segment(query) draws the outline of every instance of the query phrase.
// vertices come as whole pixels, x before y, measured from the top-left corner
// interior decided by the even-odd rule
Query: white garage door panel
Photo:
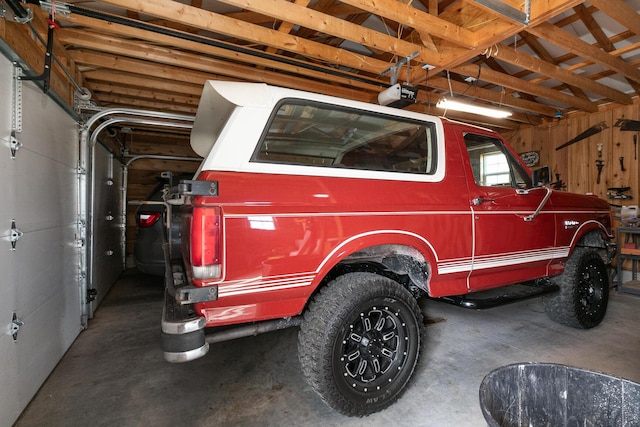
[[[8,393],[4,392],[0,394],[0,413],[5,421],[0,421],[0,425],[6,422],[15,420],[20,414],[23,408],[18,403],[14,393]],[[14,344],[10,336],[0,338],[0,350],[3,354],[4,363],[8,366],[14,367],[17,366],[17,358],[16,353],[12,347]],[[0,369],[0,384],[2,384],[3,390],[17,390],[18,385],[16,369]],[[7,427],[12,423],[6,423]]]
[[[21,136],[25,143],[25,147],[59,163],[64,163],[73,168],[77,162],[78,136],[78,127],[72,119],[52,100],[42,93],[41,89],[30,83],[24,83],[23,89],[23,129]],[[46,114],[39,115],[36,111],[46,111]]]
[[[0,250],[9,247],[8,234],[11,220],[14,214],[15,194],[16,188],[12,185],[3,184],[0,188],[0,233],[3,237],[2,242],[0,245]],[[3,146],[0,146],[0,176],[4,177],[5,182],[13,182],[14,178],[15,163],[10,158],[7,152],[2,151]],[[0,124],[3,129],[5,127]],[[0,115],[2,115],[1,110]]]
[[[19,190],[16,195],[16,202],[20,209],[20,216],[15,218],[17,226],[21,231],[26,232],[68,225],[70,220],[75,226],[77,213],[77,200],[75,188],[77,187],[77,177],[73,165],[63,164],[32,151],[28,149],[23,149],[18,153],[20,157],[15,161],[17,165],[16,176]]]
[[[96,299],[91,305],[91,312],[93,312],[121,273],[123,268],[121,243],[122,229],[121,201],[122,175],[120,165],[105,148],[97,144],[94,151],[95,161],[95,176],[93,214],[93,263],[92,286],[97,292]]]
[[[24,146],[17,151],[15,160],[10,159],[10,151],[5,143],[0,145],[0,255],[0,388],[0,426],[11,425],[16,419],[76,337],[81,329],[81,298],[78,278],[79,252],[75,242],[77,215],[77,183],[76,166],[78,155],[78,135],[76,122],[31,82],[22,82],[22,131],[15,135]],[[12,127],[13,68],[10,61],[0,55],[0,139],[7,141]],[[15,251],[10,251],[9,232],[11,219],[15,219],[17,228],[24,233],[17,242]],[[10,334],[11,318],[14,311],[23,324],[18,331],[16,343]]]
[[[76,254],[78,250],[73,243],[75,226],[63,228],[59,227],[25,233],[18,243],[15,259],[15,264],[18,287],[17,292],[18,298],[15,309],[19,316],[24,316],[39,309],[39,307],[59,294],[64,294],[66,289],[71,288],[75,293],[73,301],[76,308],[79,291],[77,274],[78,268],[76,261]],[[74,310],[67,312],[68,307],[60,307],[60,315],[64,317],[75,314]],[[79,325],[79,317],[75,319]]]
[[[77,298],[77,293],[71,294],[72,287],[68,287],[67,292],[59,293],[38,307],[36,311],[23,319],[25,324],[20,330],[16,344],[18,354],[23,355],[18,359],[17,371],[21,374],[18,381],[16,397],[19,407],[24,408],[29,402],[34,394],[46,379],[75,338],[79,332],[79,324],[77,320],[80,315],[79,305],[71,303]],[[67,313],[61,317],[61,312]],[[28,371],[29,375],[23,375]]]
[[[14,393],[6,392],[9,390],[17,390],[18,379],[17,366],[18,354],[10,332],[11,317],[16,299],[16,288],[7,284],[16,283],[15,272],[15,268],[8,268],[3,270],[0,285],[0,289],[2,293],[0,300],[0,361],[3,365],[0,369],[0,385],[2,392],[0,392],[0,419],[6,419],[8,424],[17,417],[22,409],[16,402]],[[14,260],[13,253],[8,248],[8,243],[3,237],[0,249],[0,266],[8,266]],[[1,420],[0,425],[4,425]]]
[[[15,259],[14,253],[10,251],[9,236],[10,222],[14,214],[13,209],[15,202],[15,186],[8,183],[13,183],[14,169],[15,163],[10,158],[10,152],[3,141],[0,147],[0,176],[5,184],[0,187],[0,251],[0,266],[2,270],[2,277],[0,281],[0,291],[2,296],[0,300],[0,367],[0,389],[4,391],[0,393],[0,419],[7,420],[1,422],[9,425],[19,414],[21,409],[16,401],[14,393],[3,392],[6,390],[17,390],[17,354],[14,342],[10,334],[11,317],[16,299],[16,288],[12,284],[16,284],[15,269],[11,266]],[[11,104],[7,102],[0,102],[0,139],[5,139],[9,137],[11,128]],[[12,93],[11,78],[0,78],[0,94],[8,97]],[[0,56],[0,76],[12,76],[11,64]]]
[[[5,249],[10,247],[8,240],[10,222],[15,214],[13,207],[15,203],[15,168],[16,162],[10,158],[10,152],[7,141],[11,134],[11,118],[12,114],[11,103],[0,98],[0,141],[0,175],[3,184],[0,187],[0,235],[2,238],[0,241],[0,253]],[[12,79],[3,76],[11,76],[13,71],[10,63],[0,56],[0,94],[7,96],[11,99],[12,89]],[[2,306],[2,299],[0,299],[0,311]]]

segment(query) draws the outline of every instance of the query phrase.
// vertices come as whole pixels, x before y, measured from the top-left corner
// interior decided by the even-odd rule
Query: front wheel
[[[371,273],[349,273],[337,278],[320,291],[314,299],[305,315],[299,334],[298,351],[303,372],[312,387],[330,407],[343,414],[350,416],[365,416],[384,409],[398,399],[412,375],[418,359],[423,325],[421,312],[415,299],[410,292],[391,279]]]
[[[609,282],[606,267],[602,259],[596,251],[585,248],[576,248],[566,263],[564,272],[552,280],[561,288],[558,292],[543,298],[545,311],[550,318],[560,323],[573,327],[587,329],[592,328],[600,324],[606,313],[609,294]]]

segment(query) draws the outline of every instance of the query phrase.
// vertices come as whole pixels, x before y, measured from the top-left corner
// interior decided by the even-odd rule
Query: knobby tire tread
[[[404,288],[390,279],[371,273],[350,273],[339,277],[320,290],[311,303],[300,329],[298,344],[298,353],[303,372],[312,388],[317,392],[326,404],[344,415],[361,417],[383,409],[395,402],[403,392],[412,375],[418,360],[423,329],[422,313],[414,297]],[[385,399],[382,405],[364,406],[349,399],[342,395],[333,378],[330,349],[333,338],[344,325],[349,322],[348,316],[351,310],[361,302],[377,296],[382,296],[396,299],[404,302],[412,312],[418,327],[415,361],[409,368],[411,371],[396,395],[389,399]]]
[[[598,325],[604,317],[608,300],[608,276],[606,273],[606,268],[600,256],[596,251],[585,248],[578,247],[574,251],[566,263],[564,272],[552,280],[561,288],[556,294],[543,297],[545,311],[549,318],[561,324],[580,329],[589,329]],[[604,298],[603,307],[595,317],[585,317],[578,308],[576,300],[577,296],[578,278],[580,274],[580,269],[589,262],[593,262],[599,265],[599,268],[604,270],[605,283],[603,288]]]

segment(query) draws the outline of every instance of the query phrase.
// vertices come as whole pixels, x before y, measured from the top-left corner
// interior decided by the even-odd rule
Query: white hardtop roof
[[[271,111],[280,100],[287,98],[293,98],[309,100],[348,107],[418,120],[441,121],[439,117],[352,100],[268,85],[263,83],[234,82],[210,80],[205,83],[200,101],[191,135],[191,146],[197,154],[204,157],[208,154],[218,137],[229,117],[236,108],[246,107]]]

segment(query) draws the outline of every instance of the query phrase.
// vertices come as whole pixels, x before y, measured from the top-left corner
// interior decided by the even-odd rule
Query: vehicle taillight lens
[[[162,215],[162,212],[142,212],[138,214],[138,226],[143,228],[152,226],[159,220]]]
[[[208,279],[220,277],[221,267],[221,217],[219,208],[211,207],[194,207],[191,218],[190,243],[190,259],[194,277],[201,279]]]

